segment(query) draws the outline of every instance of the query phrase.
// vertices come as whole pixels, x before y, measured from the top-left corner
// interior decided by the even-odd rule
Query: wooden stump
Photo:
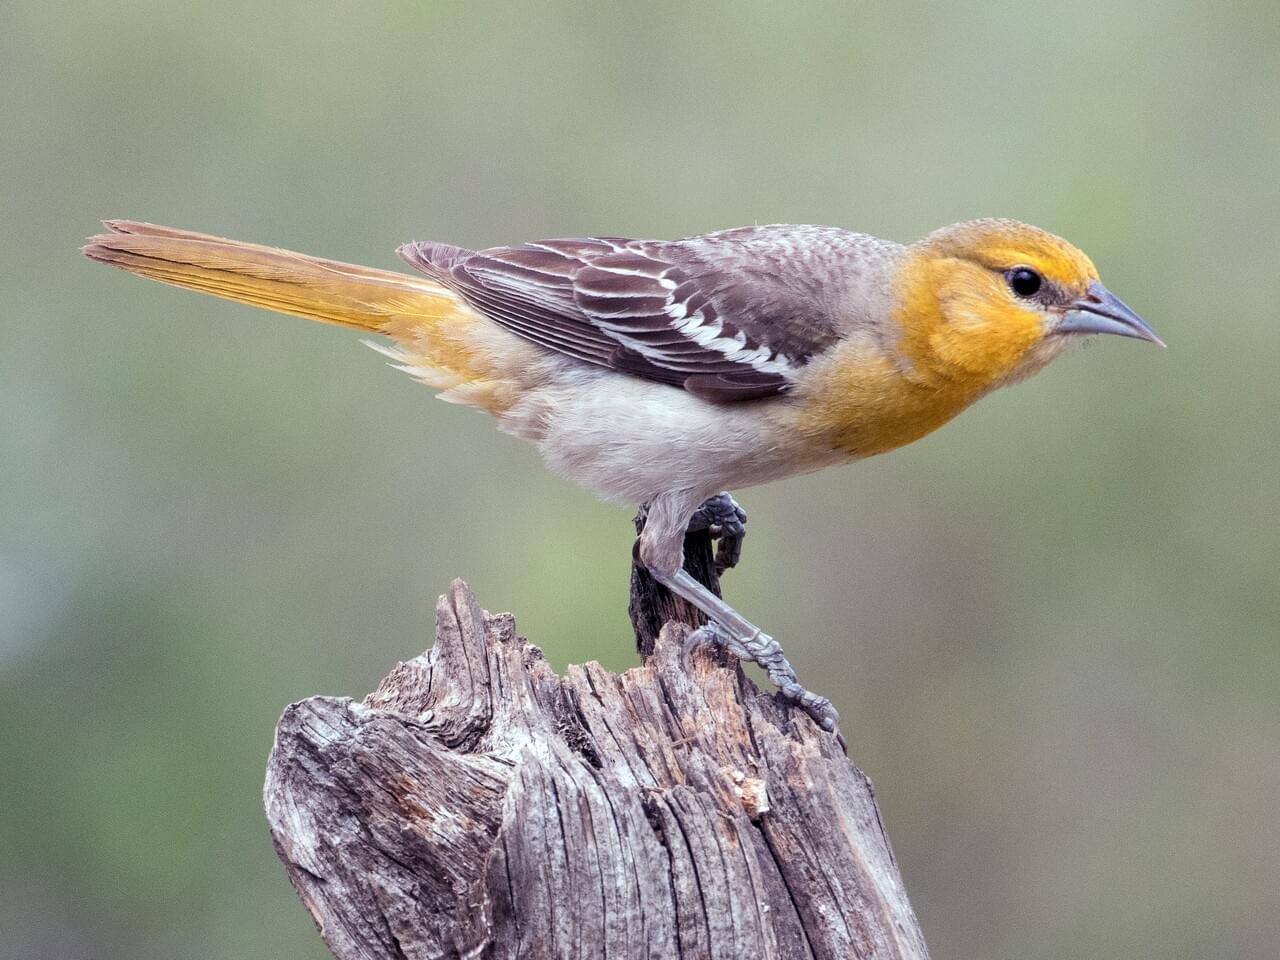
[[[927,952],[895,863],[869,781],[807,716],[758,691],[737,667],[701,650],[685,656],[686,624],[664,626],[644,664],[616,676],[592,662],[557,676],[537,648],[518,636],[510,614],[487,615],[464,582],[456,580],[437,606],[436,643],[427,653],[397,665],[365,701],[319,696],[288,706],[279,723],[265,786],[266,811],[277,852],[336,958],[592,958],[682,960],[705,958],[926,958]]]

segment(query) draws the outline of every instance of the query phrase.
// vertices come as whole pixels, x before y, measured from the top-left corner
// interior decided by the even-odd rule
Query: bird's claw
[[[714,561],[718,575],[737,565],[741,558],[743,542],[746,534],[746,512],[728,492],[724,491],[704,501],[694,513],[687,528],[691,531],[706,530],[717,543]]]
[[[824,730],[838,734],[839,715],[829,699],[813,693],[801,685],[794,670],[783,654],[780,646],[775,639],[759,631],[752,637],[739,637],[716,621],[710,621],[687,636],[685,654],[700,645],[711,644],[723,648],[740,659],[755,663],[764,668],[784,699],[800,707]]]

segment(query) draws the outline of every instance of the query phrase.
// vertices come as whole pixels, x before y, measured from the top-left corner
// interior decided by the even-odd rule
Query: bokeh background
[[[328,956],[274,857],[260,810],[260,780],[276,717],[287,702],[318,692],[364,695],[391,664],[428,644],[435,596],[462,574],[491,610],[510,610],[557,666],[590,658],[621,669],[635,662],[625,613],[630,517],[543,472],[533,450],[387,368],[351,334],[138,281],[80,259],[75,249],[103,216],[148,219],[385,267],[402,240],[435,238],[472,246],[590,232],[671,237],[750,222],[829,222],[905,240],[973,215],[1016,216],[1069,236],[1092,254],[1109,285],[1154,323],[1170,350],[1115,339],[1064,360],[1034,381],[988,399],[945,430],[891,457],[743,493],[752,520],[745,564],[727,579],[728,598],[783,639],[802,674],[837,700],[854,757],[874,777],[910,892],[936,956],[963,958],[1274,958],[1280,951],[1280,480],[1280,355],[1276,271],[1280,237],[1280,24],[1272,0],[949,4],[527,4],[6,0],[0,15],[0,957],[72,960]]]

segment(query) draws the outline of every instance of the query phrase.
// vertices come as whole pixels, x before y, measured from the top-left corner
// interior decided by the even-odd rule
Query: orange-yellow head
[[[919,376],[946,385],[979,392],[1023,378],[1042,368],[1072,342],[1090,334],[1105,333],[1137,338],[1164,345],[1147,324],[1100,283],[1095,266],[1082,251],[1053,234],[1013,220],[984,219],[962,223],[938,230],[910,247],[900,273],[896,318],[902,330],[901,351]]]

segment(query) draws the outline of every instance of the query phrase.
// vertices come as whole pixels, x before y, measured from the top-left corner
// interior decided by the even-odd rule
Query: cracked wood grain
[[[927,952],[886,837],[870,782],[807,716],[762,693],[738,670],[712,653],[682,651],[689,626],[670,622],[652,638],[652,654],[641,666],[616,675],[591,662],[557,675],[506,614],[487,615],[465,584],[456,580],[437,607],[436,642],[428,652],[397,666],[364,701],[319,696],[289,706],[280,721],[267,769],[265,807],[277,853],[336,958],[593,958],[673,960],[759,958],[927,958]]]

